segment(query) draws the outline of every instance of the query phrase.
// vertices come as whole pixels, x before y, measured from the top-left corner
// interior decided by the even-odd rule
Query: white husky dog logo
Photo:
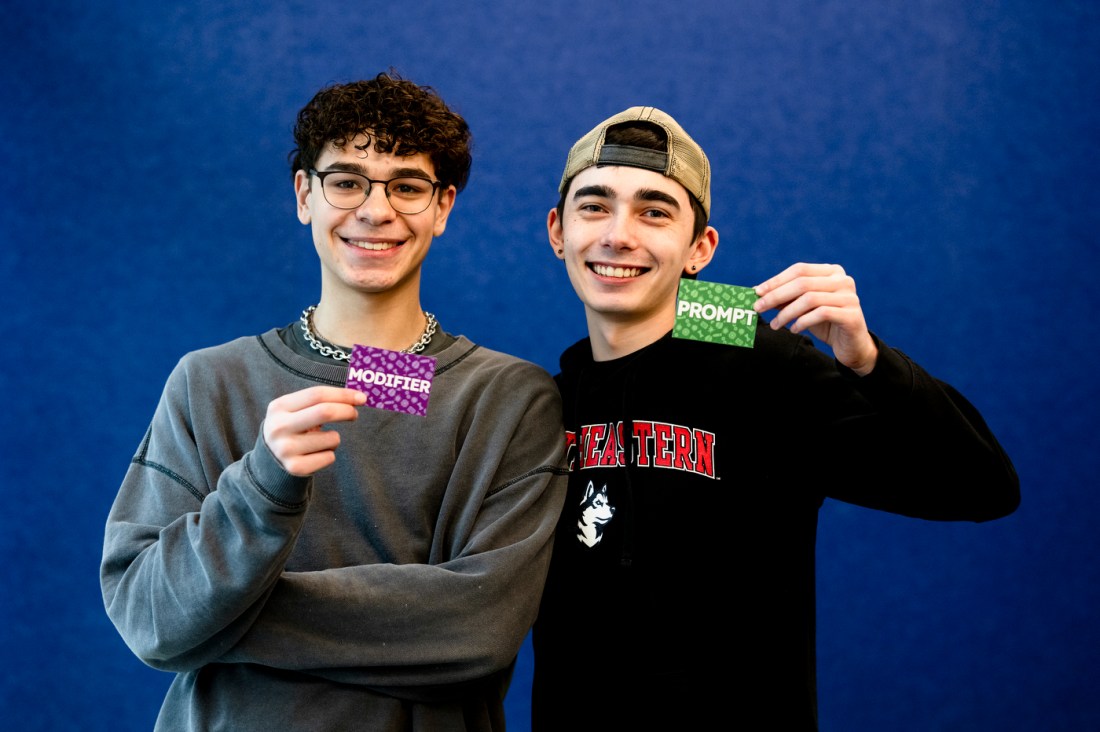
[[[581,503],[581,512],[578,524],[578,533],[577,538],[588,547],[592,547],[600,542],[606,525],[611,519],[616,509],[609,503],[607,495],[607,486],[605,485],[597,492],[590,480]]]

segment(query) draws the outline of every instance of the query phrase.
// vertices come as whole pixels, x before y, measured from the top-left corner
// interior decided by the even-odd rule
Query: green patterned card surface
[[[752,348],[754,344],[758,314],[751,308],[758,298],[753,288],[687,279],[682,279],[679,288],[676,321],[672,337]]]

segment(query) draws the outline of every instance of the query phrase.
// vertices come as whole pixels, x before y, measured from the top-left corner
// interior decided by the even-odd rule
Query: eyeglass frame
[[[440,181],[431,179],[427,177],[414,175],[402,175],[389,179],[372,179],[355,171],[341,170],[318,171],[311,167],[308,171],[311,175],[316,175],[320,181],[322,196],[329,205],[341,210],[354,210],[362,206],[369,198],[375,183],[383,184],[383,189],[387,202],[396,213],[407,215],[417,215],[428,209],[434,199],[436,191],[445,185]],[[334,204],[328,199],[324,184],[325,177],[334,174],[348,174],[355,175],[367,181],[368,185],[363,197],[363,201],[354,206],[347,207]],[[416,212],[400,211],[393,205],[388,185],[393,181],[411,178],[428,182],[432,185],[432,191],[423,208]]]

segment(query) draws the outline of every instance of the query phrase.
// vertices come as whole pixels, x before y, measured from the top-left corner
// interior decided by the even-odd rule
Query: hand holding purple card
[[[426,416],[436,362],[436,358],[400,352],[368,346],[356,345],[351,353],[346,387],[366,393],[368,398],[366,406],[421,416]]]

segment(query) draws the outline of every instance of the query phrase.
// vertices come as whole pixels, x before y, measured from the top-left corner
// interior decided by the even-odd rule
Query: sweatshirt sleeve
[[[101,587],[107,613],[132,651],[151,667],[179,671],[198,667],[230,647],[249,626],[278,579],[302,525],[311,481],[286,474],[257,433],[254,420],[248,428],[255,446],[249,451],[234,446],[230,434],[218,435],[218,454],[196,442],[196,431],[232,431],[233,420],[192,406],[189,383],[195,360],[185,357],[170,376],[148,431],[130,465],[107,520],[101,568]]]
[[[1011,514],[1020,503],[1019,481],[1013,464],[977,409],[955,388],[935,378],[899,350],[888,347],[876,338],[880,354],[873,373],[861,378],[838,364],[843,378],[872,406],[874,419],[860,421],[854,437],[857,462],[846,479],[843,472],[828,492],[832,497],[864,506],[924,519],[985,521]]]
[[[228,663],[256,663],[362,685],[409,699],[432,699],[510,667],[537,612],[551,551],[552,535],[564,499],[566,475],[561,465],[564,447],[559,394],[547,373],[530,364],[517,364],[478,388],[469,426],[458,451],[436,530],[439,539],[430,562],[415,564],[380,563],[282,574],[249,630],[218,661]]]

